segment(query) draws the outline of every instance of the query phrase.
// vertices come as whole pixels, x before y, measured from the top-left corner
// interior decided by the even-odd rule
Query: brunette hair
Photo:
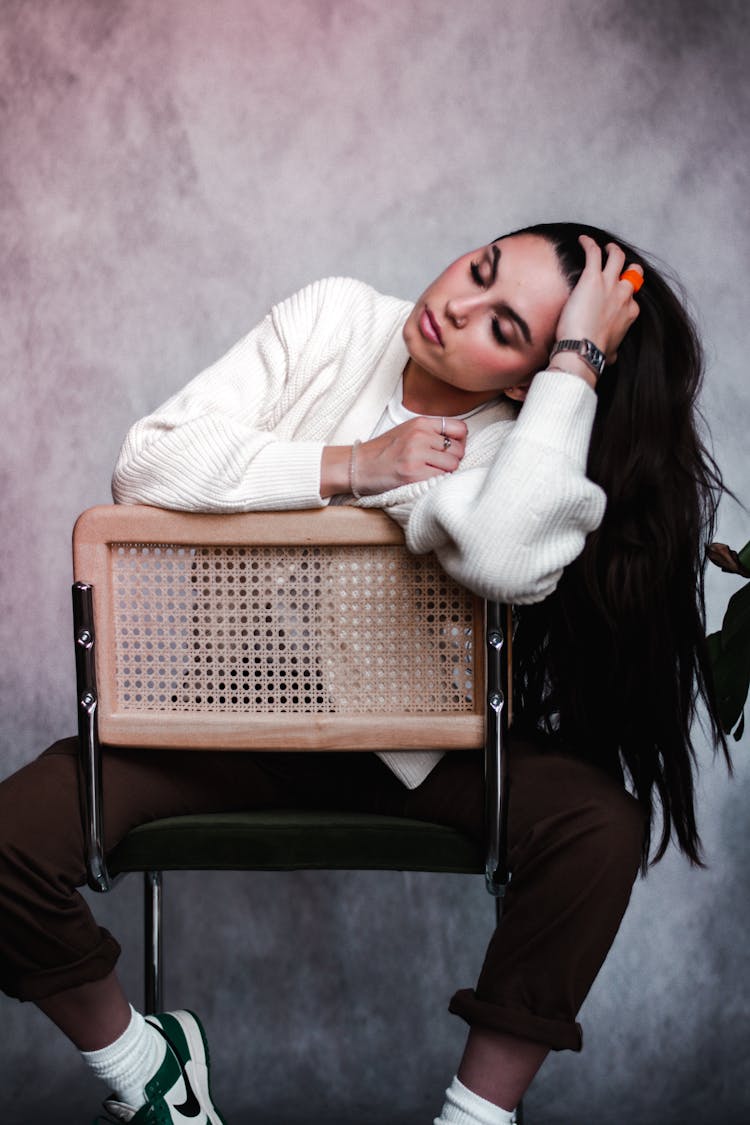
[[[661,809],[661,831],[653,862],[662,858],[672,835],[692,862],[701,865],[701,845],[695,816],[693,724],[699,700],[705,702],[712,737],[729,762],[726,741],[717,720],[705,635],[703,572],[705,546],[711,538],[722,481],[720,471],[699,435],[696,399],[702,382],[702,349],[684,300],[644,254],[617,236],[587,225],[554,222],[514,232],[536,234],[554,245],[561,270],[573,288],[586,262],[577,236],[587,233],[602,249],[611,241],[623,248],[628,262],[642,265],[646,281],[636,297],[641,313],[620,344],[616,362],[605,370],[597,386],[598,399],[586,474],[607,493],[607,507],[601,527],[588,536],[582,555],[567,567],[555,592],[544,603],[520,608],[516,636],[517,677],[514,728],[586,757],[626,780],[648,814],[642,869],[648,865],[656,795]]]

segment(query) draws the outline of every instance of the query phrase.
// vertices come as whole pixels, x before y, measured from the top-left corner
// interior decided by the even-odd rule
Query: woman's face
[[[569,286],[561,274],[554,246],[535,234],[522,234],[498,240],[465,255],[449,266],[423,293],[402,329],[411,360],[431,379],[472,396],[492,397],[502,391],[522,399],[533,375],[547,365],[560,313],[569,295]]]

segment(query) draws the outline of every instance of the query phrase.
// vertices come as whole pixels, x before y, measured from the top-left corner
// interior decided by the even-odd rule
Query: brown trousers
[[[574,1019],[611,945],[627,905],[639,862],[644,826],[641,806],[603,772],[568,755],[543,753],[528,744],[514,744],[510,765],[509,850],[513,873],[501,923],[492,937],[476,988],[455,993],[449,1008],[468,1022],[526,1037],[556,1049],[581,1048],[581,1029]],[[364,753],[290,754],[105,750],[103,764],[107,849],[113,847],[132,827],[156,818],[187,813],[292,807],[363,810],[446,823],[481,839],[483,833],[482,760],[477,752],[448,753],[419,788],[408,791],[376,756]],[[0,988],[11,996],[33,1001],[105,976],[114,968],[120,949],[114,938],[98,926],[77,888],[86,881],[75,740],[63,740],[0,784]]]

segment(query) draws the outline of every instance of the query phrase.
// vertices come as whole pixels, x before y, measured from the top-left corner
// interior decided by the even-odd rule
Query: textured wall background
[[[704,405],[728,484],[750,501],[747,447],[748,84],[746,58],[750,19],[743,1],[471,0],[461,5],[429,0],[386,6],[374,0],[159,0],[2,0],[0,7],[0,227],[2,482],[2,773],[8,773],[75,724],[69,602],[69,532],[78,511],[109,498],[109,474],[126,427],[235,341],[273,302],[318,276],[346,272],[401,296],[415,296],[448,259],[504,229],[548,217],[580,218],[617,229],[671,264],[686,286],[705,332],[709,369]],[[429,876],[175,877],[185,905],[171,898],[167,927],[182,951],[169,967],[168,1000],[203,1012],[215,1047],[217,1094],[231,1121],[426,1124],[436,1112],[460,1052],[464,1028],[444,1010],[453,987],[472,983],[490,928],[490,906],[478,881]],[[711,867],[695,873],[673,854],[639,886],[615,948],[583,1011],[585,1053],[551,1058],[527,1099],[531,1125],[584,1121],[740,1125],[750,1113],[748,923],[750,769],[747,737],[737,750],[734,781],[703,752],[701,823]],[[70,1048],[32,1008],[1,998],[0,1115],[8,1125],[47,1120],[63,1125],[89,1119],[101,1093]],[[126,944],[123,975],[138,999],[139,890],[128,881],[97,909]],[[718,536],[739,546],[750,536],[748,515],[727,501]],[[711,625],[717,625],[733,582],[718,575],[709,582]]]

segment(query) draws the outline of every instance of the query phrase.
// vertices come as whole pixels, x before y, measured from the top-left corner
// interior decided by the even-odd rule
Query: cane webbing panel
[[[444,573],[433,556],[413,557],[401,545],[246,546],[113,543],[109,545],[114,669],[111,709],[123,716],[162,713],[197,719],[201,716],[384,715],[475,714],[478,710],[474,654],[475,598]]]

